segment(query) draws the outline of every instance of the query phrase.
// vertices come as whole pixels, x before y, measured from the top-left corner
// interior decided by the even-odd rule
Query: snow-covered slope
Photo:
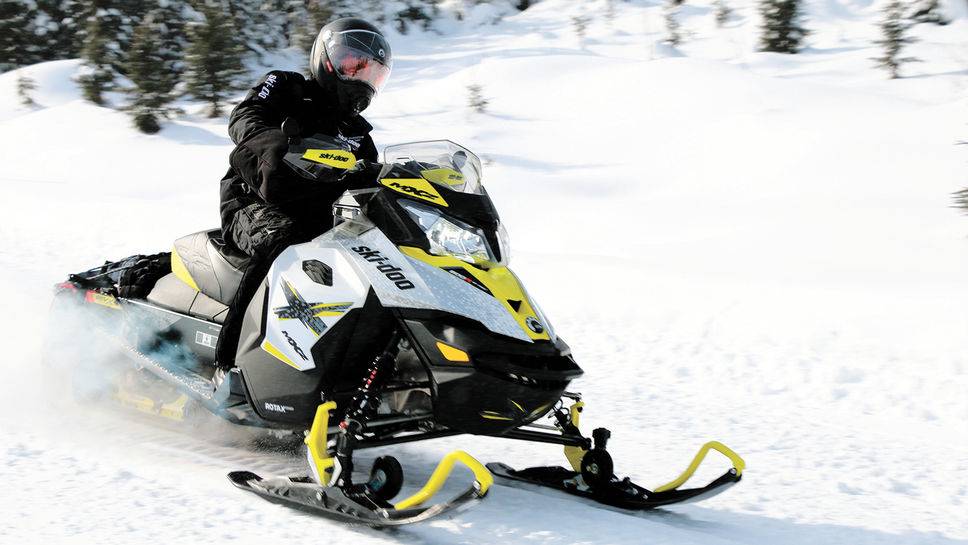
[[[723,29],[715,28],[711,3],[697,0],[683,7],[684,26],[694,34],[677,52],[661,44],[661,7],[647,2],[618,2],[614,24],[596,15],[583,45],[572,32],[572,16],[601,14],[605,2],[547,0],[497,25],[454,29],[449,34],[394,37],[397,62],[391,83],[369,113],[379,144],[430,138],[453,138],[487,160],[485,182],[512,235],[514,267],[571,347],[587,374],[574,385],[589,401],[584,426],[609,426],[618,471],[649,485],[676,475],[702,441],[718,438],[744,455],[750,468],[740,486],[707,502],[635,518],[499,487],[481,506],[452,518],[394,532],[347,529],[273,506],[230,487],[223,473],[240,467],[274,474],[303,469],[297,452],[257,449],[243,432],[218,425],[188,435],[115,412],[79,408],[42,386],[38,362],[50,285],[68,273],[126,255],[164,250],[177,235],[217,225],[217,191],[230,148],[223,119],[207,120],[192,103],[157,136],[138,135],[124,114],[84,103],[69,80],[78,63],[64,60],[20,69],[38,82],[36,109],[18,106],[13,92],[18,72],[0,74],[0,188],[0,280],[3,284],[0,441],[0,543],[69,543],[166,541],[468,543],[951,543],[968,541],[968,313],[968,223],[950,207],[950,193],[967,183],[965,150],[953,144],[968,135],[968,19],[961,4],[947,5],[956,20],[946,27],[918,26],[911,53],[926,61],[905,68],[909,78],[891,82],[870,66],[878,3],[834,1],[809,4],[810,47],[797,57],[756,53],[754,3],[735,3],[737,17]],[[439,456],[459,446],[480,458],[518,464],[561,463],[558,449],[483,438],[454,438],[396,449],[414,484],[428,476]],[[486,115],[467,111],[467,85],[482,84],[490,105]]]

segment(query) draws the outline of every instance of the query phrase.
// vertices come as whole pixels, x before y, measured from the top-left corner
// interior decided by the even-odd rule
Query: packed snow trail
[[[393,37],[398,61],[390,85],[369,113],[379,144],[442,137],[464,144],[486,159],[485,184],[512,236],[512,266],[573,350],[586,375],[573,385],[589,402],[582,426],[611,428],[616,470],[648,486],[676,476],[703,441],[717,438],[741,453],[749,465],[742,484],[707,502],[634,517],[501,487],[476,508],[445,520],[390,532],[344,527],[285,510],[232,488],[224,474],[238,468],[270,474],[304,471],[299,452],[256,448],[244,432],[219,426],[184,433],[115,411],[78,407],[46,385],[39,366],[50,286],[72,272],[131,254],[164,251],[177,236],[217,225],[217,191],[230,148],[223,119],[206,120],[195,103],[156,136],[137,135],[125,114],[84,103],[70,81],[78,62],[60,61],[21,69],[38,81],[36,110],[15,105],[15,73],[0,74],[0,146],[5,152],[0,178],[0,282],[7,286],[0,320],[6,353],[0,364],[5,412],[0,418],[0,542],[28,543],[167,540],[319,543],[320,539],[402,543],[963,543],[968,541],[968,398],[968,312],[968,222],[950,208],[950,193],[966,183],[964,149],[968,77],[958,65],[968,47],[968,21],[963,14],[947,27],[922,28],[912,78],[891,82],[868,67],[870,27],[876,5],[814,5],[812,49],[793,57],[751,53],[742,40],[754,34],[753,4],[738,6],[738,23],[723,30],[704,29],[681,49],[686,57],[655,43],[661,7],[620,3],[619,32],[593,23],[585,48],[579,48],[569,26],[581,3],[548,0],[498,25],[437,36]],[[394,449],[406,468],[409,487],[419,486],[443,454],[459,447],[481,459],[520,466],[563,463],[558,448],[462,436]],[[482,82],[491,102],[487,115],[466,112],[466,85]],[[696,3],[684,23],[699,30],[712,20],[708,5]],[[80,331],[76,359],[89,350]],[[714,462],[698,480],[723,471]]]

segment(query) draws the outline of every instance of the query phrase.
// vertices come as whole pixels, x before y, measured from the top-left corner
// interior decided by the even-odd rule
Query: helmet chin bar
[[[336,83],[337,98],[340,110],[353,115],[357,115],[368,107],[375,93],[366,83],[341,81]]]

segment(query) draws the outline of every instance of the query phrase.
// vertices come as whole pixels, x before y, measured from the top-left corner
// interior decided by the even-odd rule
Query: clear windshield
[[[447,140],[438,140],[400,144],[386,147],[383,156],[383,162],[397,165],[410,171],[416,176],[422,177],[430,182],[459,192],[477,194],[483,194],[481,182],[482,169],[480,159],[474,154],[465,148]]]

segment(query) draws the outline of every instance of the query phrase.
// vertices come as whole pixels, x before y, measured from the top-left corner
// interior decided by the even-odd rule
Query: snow
[[[903,67],[904,79],[891,81],[871,66],[879,2],[829,0],[808,6],[809,47],[796,57],[755,52],[755,2],[730,2],[737,14],[722,30],[715,27],[711,2],[689,2],[682,10],[686,42],[677,49],[662,44],[662,6],[618,1],[613,26],[601,18],[605,3],[545,0],[523,13],[487,24],[508,12],[478,5],[464,24],[443,23],[444,32],[391,37],[397,58],[392,82],[367,113],[379,144],[448,137],[478,152],[487,161],[485,182],[512,236],[514,267],[587,373],[573,386],[587,397],[583,427],[609,426],[618,471],[650,486],[671,479],[705,440],[719,439],[744,456],[749,468],[741,484],[709,501],[634,517],[499,487],[480,505],[450,518],[391,532],[344,527],[285,510],[231,488],[223,474],[237,468],[274,474],[303,471],[301,454],[282,448],[257,448],[243,431],[215,424],[187,433],[114,410],[80,408],[46,385],[39,365],[50,286],[72,272],[127,255],[165,250],[176,236],[217,225],[217,192],[231,146],[223,118],[209,120],[193,102],[157,136],[137,134],[124,113],[84,103],[71,80],[77,61],[53,61],[0,75],[0,186],[0,282],[9,287],[4,297],[0,433],[0,543],[63,543],[177,541],[420,543],[958,543],[968,541],[968,356],[964,341],[968,325],[968,222],[951,207],[950,193],[968,184],[965,148],[954,144],[968,138],[968,14],[959,2],[945,4],[952,25],[917,27],[911,53],[925,61]],[[428,476],[441,455],[455,448],[518,466],[564,462],[557,448],[463,436],[365,453],[363,460],[392,451],[403,461],[412,488]],[[13,92],[19,73],[36,79],[35,108],[20,107]],[[490,104],[486,115],[468,111],[466,86],[480,83]],[[579,13],[594,16],[583,44],[576,38],[570,20]],[[698,479],[716,476],[726,463],[712,458]]]

